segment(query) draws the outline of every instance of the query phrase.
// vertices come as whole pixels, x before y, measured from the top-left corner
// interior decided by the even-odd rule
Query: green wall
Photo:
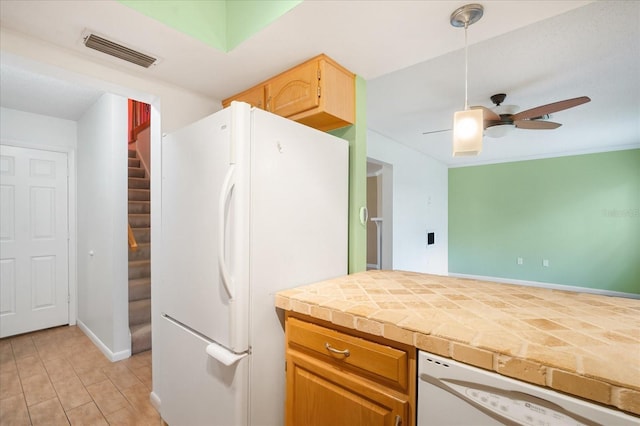
[[[252,35],[261,30],[294,7],[303,0],[117,0],[123,4],[209,45],[221,51],[230,51]]]
[[[640,149],[481,166],[449,169],[449,272],[551,283],[640,294]],[[517,257],[523,258],[523,265],[517,265]],[[543,259],[548,259],[549,267],[543,266]]]
[[[227,50],[229,51],[254,34],[261,30],[293,8],[302,2],[302,0],[271,0],[267,1],[263,0],[227,0]]]
[[[360,222],[360,208],[366,206],[366,165],[367,161],[366,138],[366,80],[356,75],[356,124],[328,132],[349,141],[349,259],[348,264],[349,274],[366,270],[366,226]]]

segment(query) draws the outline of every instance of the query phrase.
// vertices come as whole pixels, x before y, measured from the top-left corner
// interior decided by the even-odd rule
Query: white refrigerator
[[[274,295],[277,291],[347,274],[348,216],[348,143],[344,140],[235,101],[230,107],[164,137],[162,142],[161,273],[152,299],[160,315],[153,322],[154,344],[153,353],[159,383],[154,385],[154,394],[159,401],[161,417],[171,426],[282,426],[284,421],[285,369],[283,317],[274,307]]]

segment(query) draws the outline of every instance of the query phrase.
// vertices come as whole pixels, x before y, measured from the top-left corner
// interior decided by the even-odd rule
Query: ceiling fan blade
[[[536,130],[543,129],[555,129],[561,126],[562,124],[554,122],[537,120],[518,120],[513,122],[516,128],[527,129],[532,129]]]
[[[581,96],[583,97],[574,98],[561,101],[540,106],[514,114],[512,118],[515,121],[539,117],[567,109],[589,102],[591,99],[586,96]]]
[[[490,109],[483,106],[471,106],[470,109],[479,109],[483,110],[483,118],[485,122],[488,120],[494,121],[498,121],[501,120],[500,116]]]
[[[445,132],[454,130],[452,129],[441,129],[443,130],[439,130],[423,132],[422,134],[425,135],[431,134]]]

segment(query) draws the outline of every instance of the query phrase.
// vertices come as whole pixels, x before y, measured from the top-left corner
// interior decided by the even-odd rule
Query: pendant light
[[[467,31],[468,27],[479,20],[483,15],[483,6],[479,4],[469,4],[455,10],[451,15],[450,20],[451,25],[458,28],[464,26],[465,34],[465,97],[464,110],[455,112],[454,116],[453,133],[453,156],[461,156],[478,155],[482,149],[483,123],[483,111],[480,109],[468,109],[468,52]]]

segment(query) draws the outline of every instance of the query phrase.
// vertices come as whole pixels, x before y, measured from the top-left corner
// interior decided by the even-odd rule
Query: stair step
[[[150,190],[146,189],[129,189],[128,194],[128,200],[139,201],[150,201]]]
[[[138,243],[138,247],[135,251],[130,249],[128,253],[128,260],[131,261],[146,260],[150,260],[150,249],[151,247],[149,243]]]
[[[129,327],[141,324],[148,323],[151,321],[151,299],[142,299],[130,302],[129,303]]]
[[[137,243],[139,244],[144,243],[150,243],[150,228],[132,228],[133,233]]]
[[[131,339],[131,349],[132,355],[138,353],[152,349],[151,348],[151,323],[145,323],[137,325],[130,327]]]
[[[150,214],[146,213],[140,214],[128,214],[128,221],[132,228],[146,228],[150,227]]]
[[[128,212],[129,214],[133,214],[150,213],[151,205],[150,206],[150,201],[141,201],[129,200],[128,205]]]
[[[128,270],[128,277],[130,280],[140,278],[150,277],[151,273],[150,266],[150,260],[138,260],[134,261],[129,261]]]
[[[151,279],[147,277],[143,278],[133,279],[129,280],[129,302],[145,299],[149,299],[151,296]]]
[[[131,178],[131,177],[144,178],[146,177],[146,173],[144,169],[143,168],[129,167],[128,168],[128,177]]]
[[[128,202],[129,221],[138,245],[135,251],[129,249],[129,324],[131,336],[131,353],[135,354],[151,349],[151,301],[150,254],[150,183],[135,150],[128,150],[128,185],[129,189],[128,196]]]
[[[128,180],[128,188],[131,189],[149,189],[150,187],[150,180],[145,178],[135,178],[129,177]]]

